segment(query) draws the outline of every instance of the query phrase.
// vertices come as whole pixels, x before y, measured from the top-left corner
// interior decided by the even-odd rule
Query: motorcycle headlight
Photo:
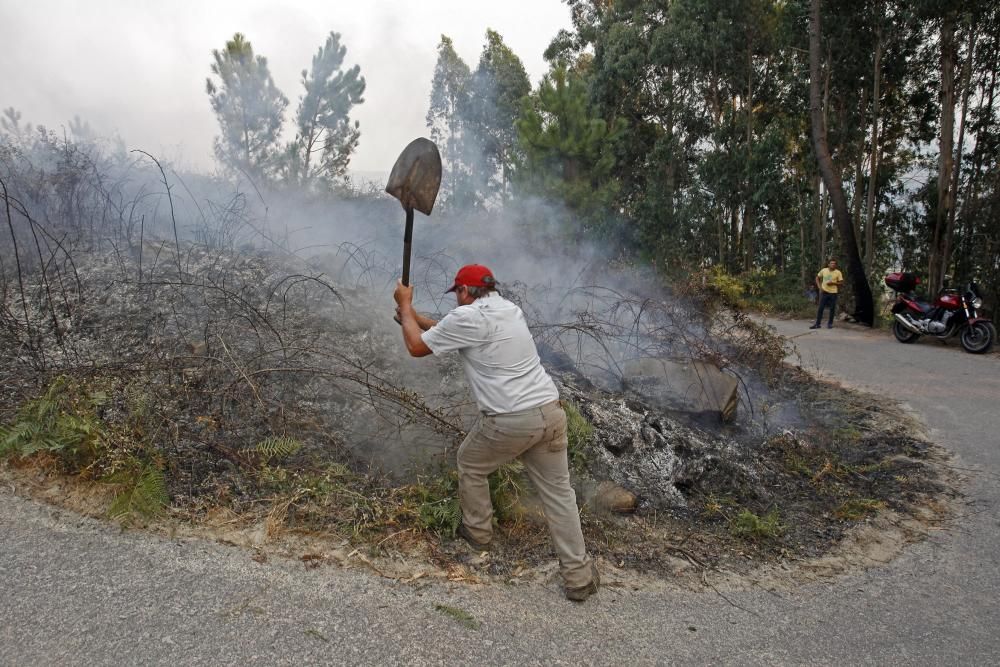
[[[973,308],[977,309],[977,310],[981,308],[983,303],[982,299],[978,297],[977,297],[972,300],[971,304],[972,304]]]

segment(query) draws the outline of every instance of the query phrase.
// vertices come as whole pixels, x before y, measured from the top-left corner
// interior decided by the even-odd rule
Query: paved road
[[[781,332],[795,337],[805,366],[819,368],[854,385],[900,395],[936,429],[930,434],[959,455],[956,465],[970,470],[962,516],[923,542],[911,546],[891,564],[778,593],[756,590],[726,595],[677,590],[637,591],[606,588],[582,606],[564,601],[557,590],[535,585],[477,587],[436,583],[421,589],[333,566],[306,571],[299,562],[257,564],[242,550],[199,541],[178,541],[125,532],[0,491],[0,665],[75,664],[519,664],[997,664],[1000,660],[1000,536],[997,504],[1000,499],[1000,451],[997,406],[1000,390],[1000,358],[978,357],[935,345],[903,346],[887,335],[849,328],[809,332],[802,322],[775,322]],[[437,607],[460,609],[475,618],[479,628],[470,629]]]

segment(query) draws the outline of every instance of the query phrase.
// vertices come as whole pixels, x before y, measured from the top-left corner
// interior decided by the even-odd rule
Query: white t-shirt
[[[541,364],[535,344],[522,311],[519,307],[492,291],[487,296],[476,299],[472,304],[456,307],[432,328],[422,334],[423,341],[434,354],[457,350],[462,357],[467,378],[480,410],[489,414],[503,414],[537,407],[558,399],[558,389]]]

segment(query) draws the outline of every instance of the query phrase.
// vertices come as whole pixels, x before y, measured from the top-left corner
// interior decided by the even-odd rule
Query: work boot
[[[592,578],[590,582],[584,586],[572,588],[565,588],[565,595],[567,599],[576,602],[582,602],[588,599],[590,596],[598,591],[600,583],[600,579],[596,565],[592,562],[591,568],[592,572]]]
[[[464,523],[460,523],[460,524],[456,531],[457,535],[467,542],[470,546],[479,551],[488,551],[490,548],[490,542],[481,542],[475,539],[468,530]]]
[[[815,324],[809,327],[811,329],[817,329],[821,328],[819,324]]]

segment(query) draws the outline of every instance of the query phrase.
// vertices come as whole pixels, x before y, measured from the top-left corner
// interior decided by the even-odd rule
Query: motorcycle
[[[988,318],[981,317],[977,314],[982,307],[982,299],[976,282],[969,282],[963,290],[952,289],[946,283],[932,304],[921,300],[914,291],[920,280],[914,273],[894,272],[884,277],[885,284],[896,292],[896,300],[892,307],[893,319],[893,333],[900,343],[912,343],[925,334],[943,340],[959,335],[962,347],[969,353],[980,354],[988,352],[996,340],[996,329]]]

